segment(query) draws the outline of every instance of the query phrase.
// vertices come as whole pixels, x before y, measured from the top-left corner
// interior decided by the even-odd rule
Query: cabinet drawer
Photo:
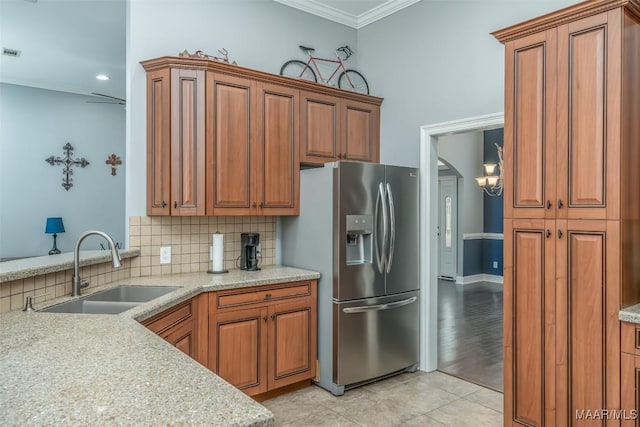
[[[625,322],[621,322],[621,350],[626,353],[635,354],[640,356],[640,325],[632,323]]]
[[[142,322],[143,325],[154,332],[161,335],[167,329],[178,323],[191,317],[193,313],[192,304],[192,300],[189,300],[174,307],[164,312],[158,314]]]
[[[220,292],[216,294],[216,308],[220,309],[237,306],[293,298],[311,296],[311,288],[309,282],[304,282],[269,288],[246,290],[241,292],[237,291],[229,292]]]

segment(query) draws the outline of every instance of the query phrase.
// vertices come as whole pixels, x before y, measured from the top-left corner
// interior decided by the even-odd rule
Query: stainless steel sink
[[[118,314],[140,304],[135,302],[96,301],[89,301],[82,299],[76,299],[39,310],[42,312],[67,313],[103,314]]]
[[[157,286],[133,286],[123,285],[95,293],[82,298],[87,301],[105,301],[128,302],[136,302],[138,303],[151,301],[156,298],[179,289],[179,287]]]
[[[70,313],[103,314],[117,314],[134,307],[142,303],[150,301],[163,295],[179,289],[179,287],[165,286],[132,286],[125,285],[109,289],[39,310],[41,312]]]

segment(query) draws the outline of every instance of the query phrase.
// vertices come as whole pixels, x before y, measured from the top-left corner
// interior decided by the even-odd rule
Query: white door
[[[455,280],[457,269],[457,176],[441,176],[439,180],[439,277],[452,280]]]

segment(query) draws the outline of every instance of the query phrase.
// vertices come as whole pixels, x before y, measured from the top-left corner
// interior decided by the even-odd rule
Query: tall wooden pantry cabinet
[[[619,309],[640,302],[640,89],[640,3],[636,0],[592,0],[492,33],[505,46],[504,235],[504,426],[526,426],[621,425],[612,413],[621,408],[620,345]],[[600,414],[590,418],[584,414]]]

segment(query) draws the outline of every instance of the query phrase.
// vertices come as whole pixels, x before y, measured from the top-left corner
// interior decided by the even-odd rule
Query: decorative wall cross
[[[71,176],[73,173],[72,166],[79,166],[83,168],[90,164],[85,158],[75,159],[72,158],[74,147],[70,143],[66,143],[63,147],[65,154],[65,158],[51,156],[44,160],[53,166],[60,165],[64,165],[63,174],[64,174],[62,186],[63,186],[67,192],[73,185]]]
[[[111,165],[111,175],[114,176],[116,175],[116,166],[122,164],[122,162],[119,156],[118,156],[114,153],[109,156],[105,162],[106,164]]]

